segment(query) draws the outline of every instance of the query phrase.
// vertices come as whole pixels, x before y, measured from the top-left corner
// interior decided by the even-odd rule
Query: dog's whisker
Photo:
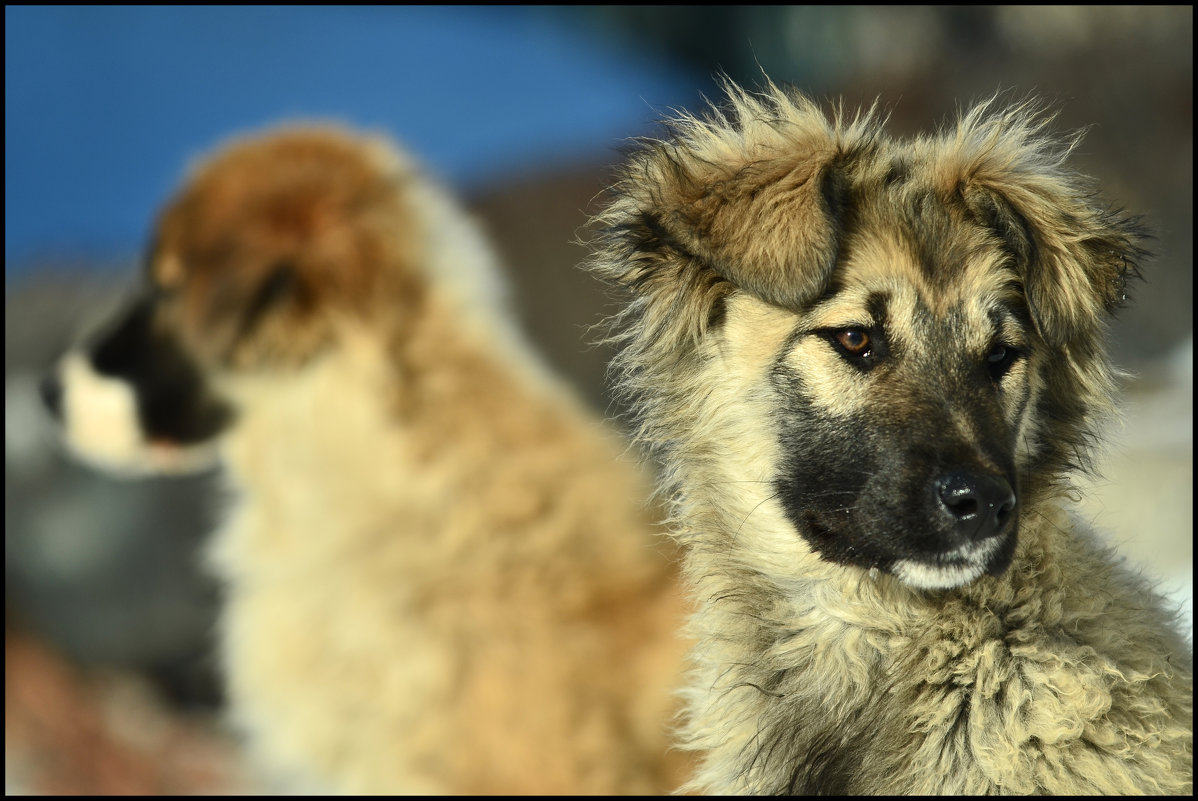
[[[773,500],[777,497],[777,493],[775,493],[765,498],[757,504],[745,515],[733,536],[734,540],[738,538],[745,524],[755,511],[768,501]]]

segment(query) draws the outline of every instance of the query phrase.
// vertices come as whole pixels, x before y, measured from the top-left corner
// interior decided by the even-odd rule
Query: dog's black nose
[[[1012,517],[1016,506],[1016,497],[1009,483],[1000,476],[960,470],[941,477],[936,483],[936,490],[939,501],[954,523],[955,534],[965,542],[977,541],[1003,533]]]
[[[39,384],[39,393],[44,404],[55,419],[62,419],[62,385],[56,373],[50,373],[43,377]]]

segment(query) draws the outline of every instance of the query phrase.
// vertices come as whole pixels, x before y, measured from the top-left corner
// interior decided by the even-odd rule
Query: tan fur
[[[685,644],[679,635],[684,609],[669,541],[657,539],[643,476],[620,456],[620,444],[544,370],[508,319],[489,246],[444,192],[386,143],[331,128],[299,128],[234,142],[198,167],[158,224],[150,271],[159,293],[153,321],[178,339],[238,415],[223,441],[231,496],[226,520],[212,544],[212,563],[226,582],[226,606],[221,625],[232,712],[256,755],[292,788],[362,793],[643,793],[671,791],[686,778],[687,756],[670,752],[668,731]]]
[[[1192,790],[1192,672],[1190,651],[1161,598],[1067,512],[1068,471],[1083,467],[1111,403],[1112,370],[1102,345],[1104,318],[1119,303],[1139,252],[1135,221],[1096,207],[1087,185],[1061,167],[1067,151],[1043,134],[1046,121],[1027,103],[1001,112],[983,103],[945,132],[908,141],[890,139],[875,113],[828,117],[807,99],[771,86],[760,96],[730,86],[727,110],[673,120],[664,140],[646,140],[627,165],[608,208],[598,216],[593,272],[627,291],[629,302],[611,324],[619,351],[612,373],[638,419],[640,439],[657,455],[696,611],[683,743],[703,760],[689,789],[718,793],[1188,793]],[[1017,479],[1019,522],[1013,562],[997,576],[905,559],[864,568],[854,552],[823,559],[783,506],[785,470],[803,470],[787,449],[823,437],[830,443],[908,442],[908,451],[839,453],[835,444],[807,451],[884,493],[894,480],[868,463],[919,468],[919,458],[962,459],[996,473],[1009,461]],[[860,369],[829,343],[837,330],[885,331],[888,349],[875,370]],[[996,341],[1020,354],[1007,369],[986,378]],[[837,485],[843,513],[852,521],[863,496]],[[916,503],[915,495],[895,493],[889,508]],[[884,319],[871,318],[878,298],[884,298]],[[786,440],[796,418],[810,426]]]

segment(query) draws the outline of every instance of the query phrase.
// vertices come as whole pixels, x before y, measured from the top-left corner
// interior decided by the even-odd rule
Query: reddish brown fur
[[[379,303],[388,304],[387,318],[401,323],[420,302],[422,291],[412,260],[417,237],[392,178],[364,157],[357,144],[329,129],[238,143],[198,169],[186,188],[166,209],[159,223],[151,261],[151,274],[158,285],[179,299],[175,329],[195,356],[213,363],[228,359],[247,367],[261,360],[263,354],[283,355],[292,361],[305,359],[329,341],[330,314],[380,315]],[[237,338],[240,332],[231,324],[252,302],[257,291],[279,269],[296,276],[285,312],[272,314],[265,327],[250,340]]]

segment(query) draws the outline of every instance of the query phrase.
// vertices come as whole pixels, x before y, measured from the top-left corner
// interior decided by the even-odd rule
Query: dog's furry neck
[[[688,790],[721,793],[940,793],[1047,792],[1092,781],[1067,773],[1032,781],[1012,736],[1068,739],[1071,726],[1084,726],[1098,737],[1117,737],[1106,708],[1145,684],[1167,699],[1168,676],[1189,666],[1170,663],[1169,654],[1187,653],[1180,636],[1137,620],[1137,607],[1154,593],[1053,502],[1029,510],[1014,564],[1001,578],[986,577],[958,590],[931,592],[910,589],[891,576],[825,563],[812,553],[799,565],[771,565],[768,559],[716,544],[720,526],[724,543],[754,536],[718,508],[691,506],[675,524],[675,533],[686,546],[686,568],[699,606],[690,631],[699,643],[687,692],[686,746],[704,752],[704,760]],[[1118,651],[1111,643],[1127,636],[1152,644],[1127,650],[1118,666],[1094,655]],[[1094,776],[1094,792],[1143,792],[1143,786],[1106,784],[1111,776]],[[980,755],[986,748],[1011,750],[1009,767],[995,771],[1004,762]],[[1104,586],[1108,594],[1083,599],[1069,588]],[[1019,708],[1039,709],[1034,718],[1012,729]],[[1158,730],[1158,719],[1141,724],[1145,737]],[[1184,720],[1187,711],[1172,708],[1164,713]],[[1169,739],[1181,736],[1181,729],[1165,728]],[[1046,761],[1059,759],[1046,744]]]
[[[315,570],[339,549],[362,546],[363,532],[376,527],[394,536],[396,520],[411,519],[413,530],[422,530],[421,515],[443,516],[442,506],[469,489],[439,485],[442,474],[459,479],[477,472],[468,468],[441,469],[452,462],[494,464],[496,452],[523,447],[522,437],[546,437],[576,412],[574,402],[530,354],[512,353],[521,335],[512,327],[484,313],[453,286],[436,285],[423,299],[413,318],[395,327],[346,319],[337,327],[336,342],[300,369],[229,378],[221,385],[239,410],[237,423],[226,437],[223,450],[239,516],[256,516],[249,529],[272,540],[260,547],[276,547],[298,531]],[[222,550],[249,545],[237,536],[218,539],[216,556],[226,574],[245,564],[265,565],[276,560],[224,554]],[[539,431],[528,431],[528,407],[545,407]],[[412,545],[413,569],[422,548]],[[430,548],[444,562],[444,547]],[[477,476],[478,484],[489,483],[489,477]]]
[[[310,514],[337,514],[327,527],[333,531],[378,524],[358,517],[368,510],[381,521],[420,516],[422,507],[436,520],[435,504],[449,488],[413,487],[413,476],[436,475],[435,462],[451,460],[482,443],[478,412],[488,399],[533,394],[522,402],[566,408],[572,403],[528,343],[511,315],[491,246],[445,190],[408,164],[403,203],[421,239],[409,244],[418,256],[402,269],[418,270],[417,295],[378,299],[366,319],[348,314],[336,324],[335,342],[300,370],[231,378],[227,386],[242,416],[227,438],[225,453],[236,490],[255,495],[249,508],[296,516],[299,529],[312,530]],[[512,413],[496,400],[490,420],[499,432]],[[329,548],[353,537],[330,536]],[[256,528],[286,530],[287,522]],[[238,561],[217,557],[232,566]]]

